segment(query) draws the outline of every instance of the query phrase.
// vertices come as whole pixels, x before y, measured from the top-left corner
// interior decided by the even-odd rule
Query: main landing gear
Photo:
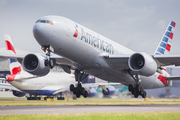
[[[87,98],[88,96],[88,91],[84,89],[86,88],[82,87],[81,82],[82,80],[88,76],[88,74],[84,74],[86,73],[80,71],[76,69],[75,72],[75,80],[78,81],[77,87],[75,87],[72,83],[70,86],[70,91],[73,92],[74,96],[75,94],[78,99],[81,95],[85,97],[83,98]]]
[[[47,46],[42,46],[42,49],[45,53],[46,51],[46,58],[44,62],[45,66],[48,66],[52,69],[55,65],[55,61],[56,63],[55,59],[50,58],[50,57],[52,50],[50,50],[50,46],[49,45]]]
[[[146,98],[146,91],[144,91],[144,90],[140,85],[139,79],[137,74],[135,77],[136,78],[132,77],[135,79],[135,83],[134,86],[131,84],[129,84],[128,88],[130,92],[134,95],[135,99],[136,97],[137,99],[140,94],[143,98]]]

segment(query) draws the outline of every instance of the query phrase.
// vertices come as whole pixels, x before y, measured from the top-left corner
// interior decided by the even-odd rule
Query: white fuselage
[[[68,90],[70,84],[75,84],[74,77],[74,75],[73,74],[69,74],[56,72],[50,72],[49,74],[45,76],[32,78],[24,79],[16,79],[10,82],[9,83],[13,86],[24,92],[34,95],[53,95],[54,92],[61,89],[66,89]]]
[[[57,16],[46,16],[39,19],[40,20],[45,20],[52,21],[53,24],[43,23],[39,22],[35,23],[33,30],[34,36],[39,44],[42,46],[43,45],[49,45],[54,49],[54,53],[63,57],[71,61],[72,61],[73,66],[85,72],[107,81],[116,82],[118,82],[128,86],[130,84],[134,84],[134,79],[126,72],[116,70],[111,67],[103,57],[104,55],[115,54],[127,54],[132,55],[130,54],[136,53],[135,52],[109,39],[83,26],[75,22],[63,17]],[[149,89],[162,87],[166,86],[168,86],[159,79],[158,80],[159,73],[156,72],[154,75],[148,77],[144,76],[140,76],[141,84],[141,86],[145,89]],[[162,71],[163,75],[167,75],[167,71]]]

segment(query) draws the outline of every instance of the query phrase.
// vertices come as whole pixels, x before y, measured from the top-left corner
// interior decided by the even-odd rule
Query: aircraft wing
[[[129,54],[127,55],[115,55],[103,56],[107,61],[111,67],[117,70],[125,70],[129,69],[128,63],[128,59],[129,59],[131,55]],[[180,66],[180,55],[151,55],[156,62],[158,67],[162,66],[166,66],[171,65]]]
[[[0,88],[9,89],[9,90],[13,90],[21,92],[23,92],[18,89],[14,87],[8,83],[0,83]]]
[[[153,55],[153,57],[159,66],[164,66],[171,65],[180,66],[180,55]]]
[[[0,57],[2,57],[14,59],[23,59],[24,57],[24,55],[14,55],[4,54],[0,54]]]
[[[116,70],[122,70],[127,69],[125,70],[129,69],[128,62],[128,60],[131,55],[131,54],[127,55],[113,55],[103,56],[106,60],[110,66]]]
[[[60,56],[54,55],[54,54],[50,57],[56,60],[56,65],[66,65],[72,67],[73,67],[73,66],[72,62]],[[22,61],[22,59],[26,56],[24,55],[20,55],[14,54],[16,55],[12,54],[0,54],[0,57],[11,58],[12,59],[16,59],[20,61]]]

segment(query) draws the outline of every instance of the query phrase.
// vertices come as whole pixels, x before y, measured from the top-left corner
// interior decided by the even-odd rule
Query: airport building
[[[6,74],[10,74],[9,69],[9,62],[7,58],[0,57],[0,78],[5,78]],[[0,80],[0,84],[1,83],[7,82],[5,81]]]

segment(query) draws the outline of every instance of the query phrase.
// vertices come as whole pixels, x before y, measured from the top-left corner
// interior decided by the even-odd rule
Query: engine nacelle
[[[94,97],[97,93],[95,89],[93,88],[92,88],[88,90],[88,97]]]
[[[108,87],[102,90],[103,95],[113,95],[115,92],[115,88],[112,86],[108,86]]]
[[[27,72],[32,74],[35,75],[39,76],[43,76],[48,74],[50,70],[50,67],[49,66],[45,66],[45,59],[46,59],[43,55],[39,54],[29,54],[25,56],[22,62],[22,65],[25,71],[27,71]]]
[[[13,90],[12,92],[14,96],[19,97],[23,97],[27,94],[25,93]]]
[[[135,53],[132,55],[131,56],[128,61],[129,68],[135,73],[138,74],[145,76],[149,76],[153,75],[156,71],[157,69],[157,65],[153,58],[149,55],[145,53]]]

